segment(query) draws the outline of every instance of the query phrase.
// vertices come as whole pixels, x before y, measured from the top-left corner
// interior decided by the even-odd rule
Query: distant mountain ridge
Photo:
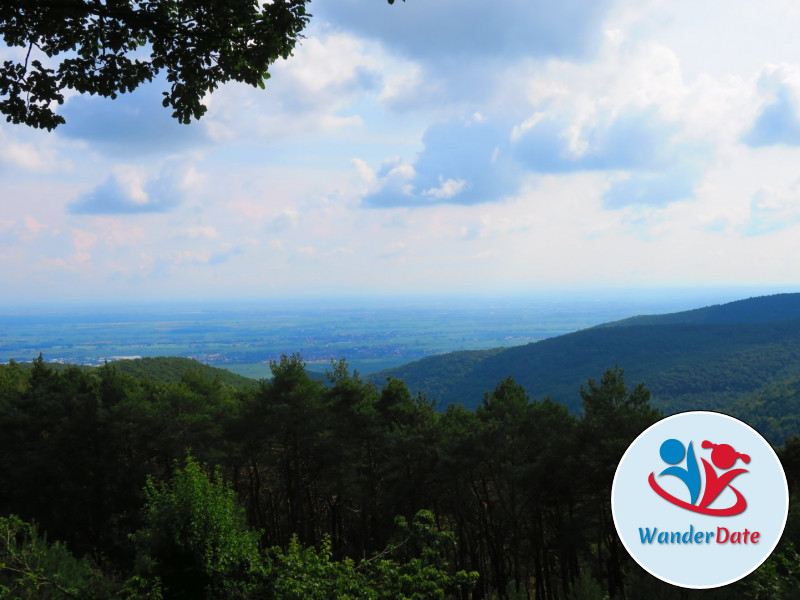
[[[499,381],[511,375],[534,398],[550,397],[577,412],[581,409],[580,387],[591,377],[598,379],[606,368],[623,367],[629,387],[642,381],[652,393],[653,404],[668,413],[691,409],[722,410],[730,406],[746,407],[747,399],[772,386],[800,377],[800,294],[781,294],[754,298],[672,314],[639,316],[512,348],[448,354],[431,357],[373,375],[370,379],[381,384],[387,376],[403,379],[411,390],[422,392],[442,406],[457,402],[471,409],[480,403],[484,393],[493,389]]]
[[[643,325],[657,325],[687,323],[764,323],[800,319],[800,293],[784,293],[779,294],[739,300],[719,305],[715,305],[673,313],[658,315],[645,315],[632,317],[599,325],[596,327],[605,327]]]

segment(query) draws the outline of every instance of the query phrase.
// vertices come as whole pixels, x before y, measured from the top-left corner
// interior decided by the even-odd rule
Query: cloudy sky
[[[5,302],[164,299],[199,299],[491,292],[500,294],[583,287],[794,285],[800,278],[800,7],[792,0],[591,0],[502,0],[411,0],[391,6],[380,0],[321,0],[310,3],[313,20],[293,58],[275,65],[265,90],[228,84],[206,99],[207,116],[189,126],[179,125],[160,104],[161,81],[113,101],[72,95],[60,109],[68,123],[51,133],[0,124],[0,277]],[[0,60],[16,51],[0,47]]]

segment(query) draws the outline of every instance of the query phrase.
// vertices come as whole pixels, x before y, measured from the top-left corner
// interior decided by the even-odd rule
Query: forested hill
[[[766,388],[800,376],[800,294],[784,294],[746,300],[668,315],[637,317],[517,347],[480,352],[455,353],[431,357],[374,375],[373,380],[384,381],[387,376],[403,379],[412,391],[421,391],[440,406],[458,402],[471,409],[480,403],[484,393],[492,389],[497,382],[511,375],[534,398],[548,397],[565,404],[573,411],[580,411],[581,400],[578,390],[587,377],[599,378],[605,369],[617,365],[625,370],[626,380],[636,383],[643,382],[652,393],[653,404],[668,413],[688,409],[723,409],[736,403],[739,407]]]
[[[242,376],[225,369],[211,366],[193,359],[181,357],[145,357],[136,359],[116,360],[111,363],[116,371],[153,382],[168,383],[178,383],[185,379],[188,373],[196,373],[211,381],[217,380],[222,384],[229,387],[239,389],[255,389],[259,385],[257,380]],[[76,366],[67,364],[51,363],[49,367],[58,371],[63,371]],[[103,367],[78,366],[77,368],[88,371],[95,371]],[[34,363],[18,363],[23,368],[31,368]]]
[[[186,373],[191,371],[200,372],[206,378],[210,380],[219,380],[222,384],[241,389],[251,389],[258,386],[258,381],[242,376],[222,368],[213,367],[193,359],[178,357],[146,357],[140,359],[116,361],[112,363],[119,372],[129,374],[137,377],[165,383],[178,383],[185,377]]]
[[[800,293],[786,293],[740,300],[720,305],[716,305],[685,311],[660,315],[647,315],[637,316],[604,324],[597,327],[643,325],[663,325],[683,323],[722,323],[733,324],[778,322],[789,320],[800,319]]]

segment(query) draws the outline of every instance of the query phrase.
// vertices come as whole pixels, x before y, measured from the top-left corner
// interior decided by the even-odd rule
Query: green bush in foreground
[[[19,517],[12,515],[8,517],[0,517],[0,598],[7,600],[19,600],[35,598],[39,600],[53,600],[72,598],[85,600],[103,597],[103,580],[90,566],[87,561],[74,558],[62,543],[49,544],[44,536],[38,534],[36,526],[22,521]]]
[[[258,548],[258,535],[247,527],[243,511],[238,505],[233,491],[223,483],[218,472],[210,476],[188,453],[184,468],[176,467],[171,484],[159,485],[148,479],[145,489],[144,527],[133,536],[137,549],[137,573],[148,580],[157,579],[162,583],[164,599],[220,599],[245,598],[256,586],[264,567]]]
[[[397,522],[405,537],[396,545],[392,545],[379,555],[356,563],[350,559],[333,562],[329,538],[324,540],[319,550],[304,548],[294,538],[286,553],[276,550],[272,551],[274,575],[268,596],[285,600],[335,600],[344,599],[387,600],[431,600],[459,596],[460,591],[472,588],[478,579],[478,573],[461,571],[453,575],[447,573],[444,549],[454,543],[452,533],[438,531],[435,527],[432,513],[423,510],[418,512],[410,526],[400,517]],[[399,559],[389,557],[394,555],[404,557]]]
[[[122,582],[93,570],[86,560],[75,559],[62,543],[50,544],[37,534],[36,527],[14,516],[0,519],[0,598],[11,600],[39,599],[44,600],[116,598],[120,600],[205,600],[273,598],[283,600],[329,600],[352,599],[379,600],[444,600],[474,586],[478,576],[476,572],[448,574],[446,552],[453,547],[453,535],[436,529],[432,512],[419,511],[410,525],[402,517],[397,520],[402,539],[376,556],[357,563],[348,558],[339,561],[332,558],[330,538],[325,538],[319,548],[304,547],[294,538],[285,552],[277,547],[262,553],[258,547],[258,534],[247,527],[243,512],[229,486],[187,454],[183,467],[176,464],[171,482],[159,484],[148,478],[142,528],[131,537],[137,552],[135,573]]]

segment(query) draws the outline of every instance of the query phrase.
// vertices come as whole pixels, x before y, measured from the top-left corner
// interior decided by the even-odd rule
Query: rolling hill
[[[205,377],[212,380],[217,379],[224,385],[240,389],[254,389],[259,386],[256,380],[239,375],[223,368],[213,367],[193,359],[180,357],[146,357],[132,360],[122,360],[111,363],[118,371],[140,378],[167,383],[174,383],[179,382],[187,371],[198,371]]]
[[[149,357],[126,360],[119,360],[108,363],[119,372],[141,379],[164,383],[178,383],[188,371],[200,372],[205,377],[211,380],[218,379],[223,385],[238,389],[256,389],[259,385],[259,381],[242,376],[223,368],[213,367],[193,359],[180,357],[168,357]],[[53,363],[48,363],[48,367],[58,371],[63,371],[69,368],[75,368],[76,365]],[[103,367],[87,366],[81,366],[76,367],[88,371],[93,371]],[[33,367],[33,362],[17,363],[24,369]]]
[[[729,407],[748,408],[750,399],[770,389],[772,396],[786,382],[800,377],[800,294],[782,294],[749,299],[672,314],[639,316],[512,348],[447,354],[431,357],[373,375],[370,379],[380,384],[388,377],[403,379],[411,390],[422,392],[441,406],[457,402],[471,409],[481,402],[484,393],[495,388],[498,381],[510,376],[523,386],[532,398],[549,398],[566,404],[574,413],[581,410],[580,387],[591,377],[599,379],[605,369],[618,366],[624,369],[629,388],[642,381],[652,393],[652,403],[668,413],[691,409],[723,410]]]

